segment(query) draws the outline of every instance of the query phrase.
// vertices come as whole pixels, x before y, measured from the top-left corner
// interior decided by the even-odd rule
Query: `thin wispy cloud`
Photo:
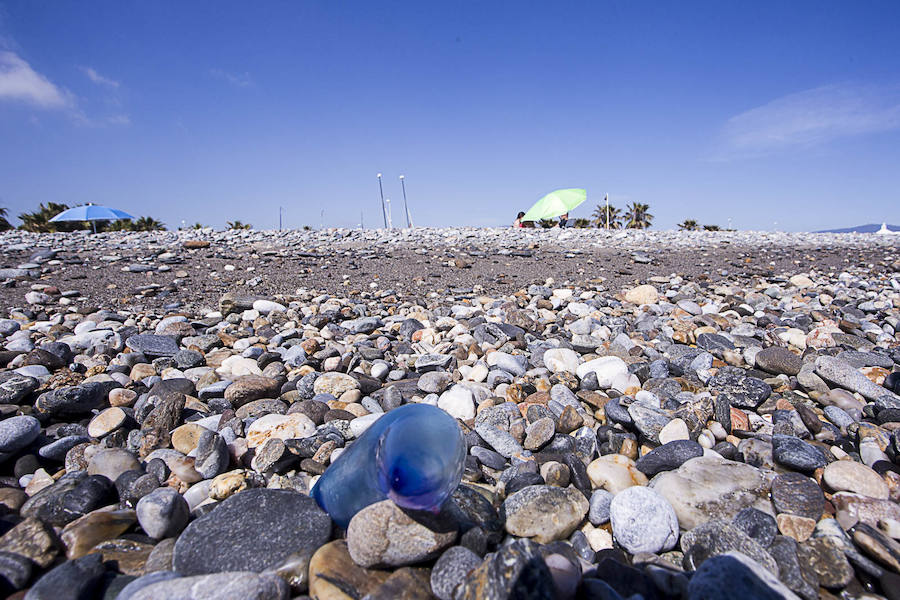
[[[209,74],[215,78],[226,82],[234,86],[243,88],[252,86],[253,82],[248,72],[240,73],[233,73],[217,68],[210,69]]]
[[[722,131],[723,149],[719,157],[725,159],[769,154],[789,149],[813,147],[840,138],[884,132],[900,128],[900,86],[862,86],[847,84],[839,84],[820,87],[787,95],[732,117],[726,123]]]
[[[50,110],[59,109],[69,109],[74,107],[74,100],[70,93],[54,84],[50,80],[33,69],[29,63],[12,51],[0,50],[0,100],[21,103],[37,108]]]
[[[76,96],[63,87],[54,83],[37,71],[17,53],[9,50],[0,50],[0,101],[23,105],[33,109],[58,112],[66,116],[76,125],[89,127],[126,126],[132,122],[127,114],[119,113],[103,116],[89,116]],[[120,83],[99,75],[94,69],[82,68],[83,72],[93,81],[105,87],[114,88],[118,87]],[[33,115],[29,121],[33,124],[40,123]]]
[[[87,67],[81,66],[80,69],[91,81],[99,85],[108,87],[116,90],[121,84],[117,81],[99,74],[96,70],[91,67]]]

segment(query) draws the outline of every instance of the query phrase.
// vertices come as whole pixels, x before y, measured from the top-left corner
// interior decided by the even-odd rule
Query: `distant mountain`
[[[847,228],[824,230],[818,231],[814,233],[875,233],[881,228],[881,224],[868,224]],[[900,231],[900,226],[888,224],[887,228],[893,231]]]

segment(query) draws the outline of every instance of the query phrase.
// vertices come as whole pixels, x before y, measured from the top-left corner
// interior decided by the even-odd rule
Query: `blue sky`
[[[163,220],[171,227],[198,222],[218,227],[235,218],[264,229],[277,226],[280,205],[286,226],[349,226],[382,224],[376,173],[384,173],[385,195],[400,206],[399,174],[405,175],[412,218],[417,225],[502,225],[553,188],[585,187],[590,197],[572,216],[587,216],[607,191],[616,206],[635,201],[649,204],[656,228],[671,228],[684,219],[754,229],[810,230],[900,219],[900,2],[444,2],[160,2],[0,0],[0,203],[14,216],[47,201],[106,204]]]

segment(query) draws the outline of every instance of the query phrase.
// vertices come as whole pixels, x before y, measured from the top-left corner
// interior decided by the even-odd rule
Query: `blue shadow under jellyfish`
[[[462,433],[455,419],[441,409],[425,404],[407,404],[390,411],[373,423],[320,477],[310,494],[338,525],[346,529],[353,515],[366,506],[388,498],[402,508],[436,512],[459,485],[464,468],[466,447]]]

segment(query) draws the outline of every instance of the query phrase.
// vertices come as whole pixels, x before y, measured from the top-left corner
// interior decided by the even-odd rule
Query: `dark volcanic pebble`
[[[773,504],[777,512],[796,515],[817,520],[821,517],[825,509],[825,497],[823,491],[815,481],[808,477],[799,473],[784,473],[778,475],[773,481],[771,491]]]
[[[820,467],[825,466],[826,462],[825,456],[821,449],[805,442],[794,436],[786,435],[774,435],[772,439],[774,460],[780,464],[800,472],[809,473]]]
[[[636,463],[635,467],[650,478],[660,472],[675,469],[688,460],[703,455],[703,448],[699,443],[689,440],[675,440],[654,449],[640,458]]]
[[[310,497],[286,490],[252,489],[232,496],[211,512],[189,524],[176,542],[174,554],[174,569],[185,576],[228,571],[252,570],[258,572],[280,564],[290,554],[316,548],[326,543],[331,535],[331,520]]]

